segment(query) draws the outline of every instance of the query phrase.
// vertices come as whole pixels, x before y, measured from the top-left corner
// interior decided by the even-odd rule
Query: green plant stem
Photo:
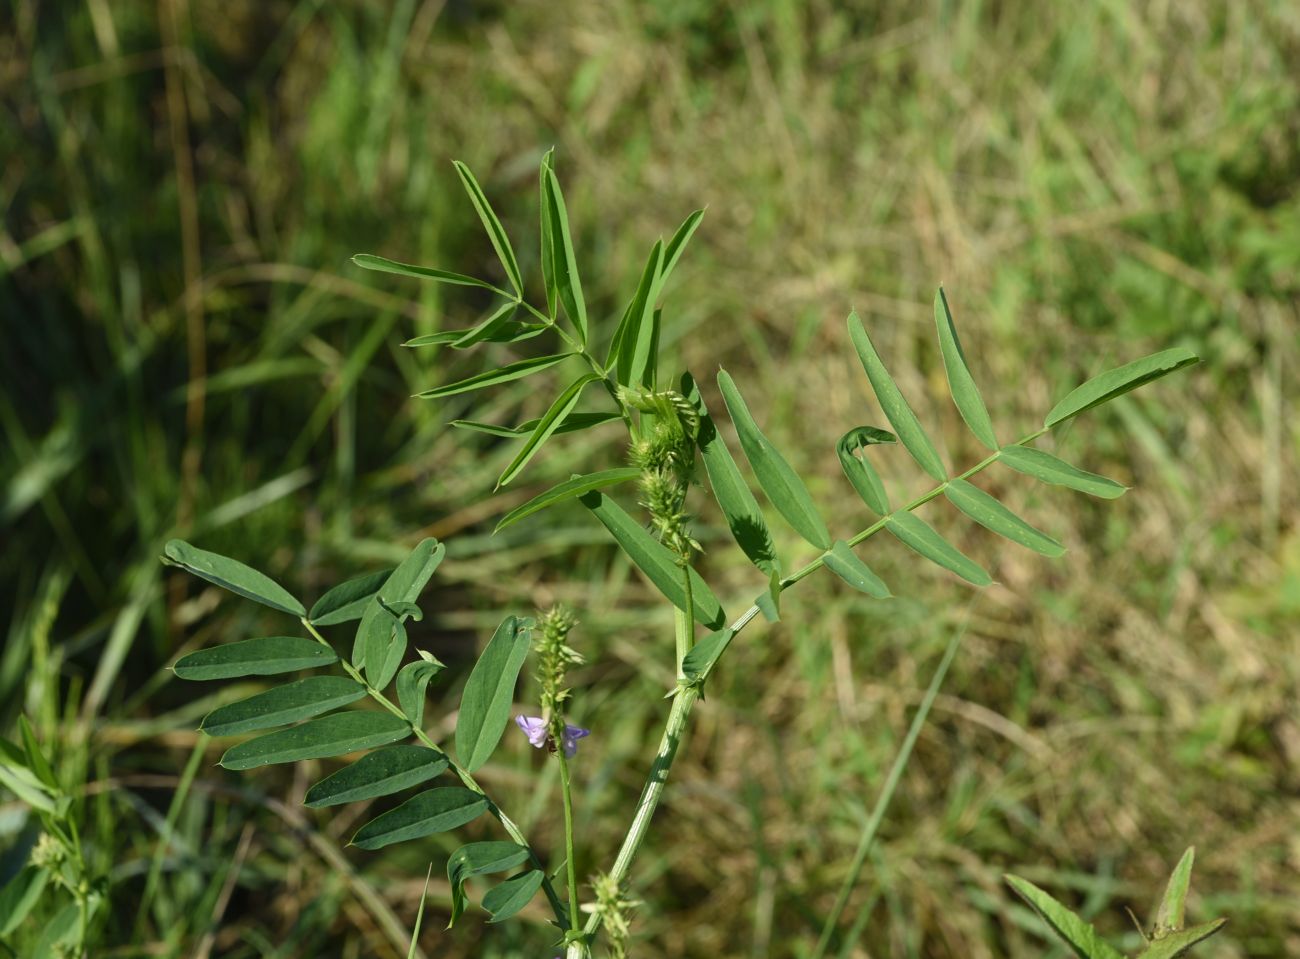
[[[685,593],[685,610],[674,608],[674,619],[677,675],[679,681],[685,679],[684,661],[694,644],[693,596],[689,560],[684,560],[682,564]]]
[[[575,856],[574,823],[570,771],[567,757],[562,746],[556,754],[559,762],[565,827],[565,840],[567,887],[569,910],[568,929],[575,932],[578,928],[578,907],[577,876]]]
[[[696,684],[678,687],[659,748],[637,805],[633,820],[619,849],[611,875],[621,885],[640,847],[659,801],[691,711],[699,696],[706,674]],[[783,590],[796,584],[824,565],[819,557],[783,580],[780,585]],[[909,512],[942,494],[950,481],[945,481],[907,504],[901,510]],[[851,547],[858,545],[884,528],[887,518],[882,518],[847,541]],[[754,603],[730,627],[733,634],[738,633],[759,615],[761,609]],[[965,479],[982,471],[999,458],[999,453],[995,452],[955,478]],[[583,931],[589,939],[598,930],[601,920],[598,914],[592,914]],[[1023,445],[1048,432],[1047,427],[1019,439],[1015,445]]]
[[[840,888],[831,911],[825,919],[820,937],[810,959],[823,959],[853,891],[857,884],[880,825],[908,764],[917,740],[966,631],[966,622],[953,632],[895,759],[868,820],[864,826],[848,872]]]
[[[541,860],[519,827],[487,794],[470,773],[450,756],[445,754],[424,730],[413,724],[411,728],[415,738],[427,747],[445,755],[450,767],[467,787],[482,795],[488,802],[490,812],[500,823],[512,840],[527,849],[532,865],[545,872]],[[348,675],[365,689],[368,695],[389,712],[409,722],[404,712],[380,691],[374,688],[352,664],[340,658],[340,664]],[[542,887],[555,913],[557,920],[564,924],[565,909],[550,879],[544,875]],[[299,619],[306,629],[319,643],[332,650],[334,649],[305,616]]]

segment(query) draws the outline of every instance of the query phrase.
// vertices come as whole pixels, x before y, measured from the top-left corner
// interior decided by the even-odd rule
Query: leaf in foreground
[[[1127,487],[1105,477],[1085,471],[1041,450],[1020,446],[1007,446],[1000,451],[998,461],[1015,470],[1052,485],[1059,485],[1105,499],[1114,499],[1126,492]]]
[[[448,768],[449,760],[441,752],[418,745],[400,744],[374,750],[315,784],[307,792],[303,803],[310,807],[324,807],[387,796],[432,779]]]
[[[243,700],[217,708],[204,717],[199,729],[212,736],[225,736],[271,728],[319,715],[352,703],[365,696],[365,688],[350,678],[343,676],[313,676],[265,691]]]
[[[497,483],[498,487],[506,485],[517,476],[524,467],[573,411],[579,401],[585,387],[601,377],[594,373],[587,373],[564,389],[540,420],[532,433],[499,477]]]
[[[306,611],[301,602],[268,576],[241,562],[219,554],[199,549],[182,540],[174,539],[165,544],[164,555],[167,560],[206,580],[237,594],[297,617],[305,616]]]
[[[418,794],[394,809],[361,826],[350,843],[366,850],[378,849],[393,843],[420,838],[454,829],[475,819],[489,808],[489,801],[481,793],[462,787],[438,787]]]
[[[531,621],[508,616],[497,629],[473,668],[462,694],[455,735],[455,747],[462,766],[469,772],[475,771],[488,760],[498,744],[508,722],[516,683],[529,649]]]
[[[976,438],[991,450],[996,451],[999,447],[986,407],[971,373],[960,341],[944,290],[940,287],[934,300],[934,314],[943,361],[953,400],[961,415]]]
[[[982,587],[990,585],[993,580],[984,569],[945,540],[936,530],[923,520],[909,512],[894,512],[887,517],[885,527],[897,538],[922,556],[951,571],[974,585]]]
[[[976,522],[990,530],[1045,556],[1058,557],[1064,554],[1065,548],[1058,542],[1029,524],[1006,507],[993,496],[964,480],[952,479],[946,486],[945,495],[956,507]]]
[[[531,515],[559,503],[578,498],[588,492],[637,479],[642,474],[639,469],[632,467],[622,467],[574,477],[549,489],[506,514],[497,525],[494,532],[498,532]]]
[[[547,369],[575,355],[571,352],[525,359],[475,375],[465,379],[418,393],[420,398],[439,398],[486,388],[519,379]]]
[[[189,680],[214,680],[279,674],[333,664],[338,661],[337,654],[330,648],[316,641],[302,637],[279,636],[250,639],[199,650],[183,657],[172,667],[178,678]]]
[[[1100,374],[1073,390],[1050,410],[1045,419],[1045,426],[1052,427],[1087,410],[1110,401],[1149,382],[1199,362],[1199,356],[1184,348],[1173,348],[1154,354]]]
[[[1028,902],[1062,940],[1069,945],[1078,959],[1125,959],[1122,955],[1099,936],[1093,927],[1045,892],[1027,881],[1015,876],[1005,876],[1006,880],[1019,895]]]
[[[482,906],[491,914],[490,923],[497,923],[512,917],[528,905],[542,885],[544,874],[541,870],[532,869],[502,882],[489,891],[482,900]]]
[[[448,860],[447,871],[452,893],[452,908],[448,929],[452,926],[462,913],[465,905],[464,884],[469,877],[508,870],[520,865],[529,859],[529,851],[526,847],[507,841],[487,841],[467,844],[454,852]]]
[[[851,587],[878,599],[890,598],[891,594],[886,584],[843,541],[836,541],[830,550],[822,557],[825,566]]]
[[[350,579],[328,590],[313,606],[308,615],[309,622],[317,626],[327,626],[360,619],[369,601],[380,589],[394,570],[390,568]]]
[[[228,769],[243,770],[271,764],[332,757],[388,744],[410,735],[411,727],[405,719],[386,712],[353,710],[322,716],[291,728],[263,735],[231,747],[222,757],[220,765]]]

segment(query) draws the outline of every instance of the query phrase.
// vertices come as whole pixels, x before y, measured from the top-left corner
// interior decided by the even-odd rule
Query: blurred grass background
[[[871,560],[901,598],[875,607],[816,577],[788,595],[785,622],[745,633],[711,686],[635,876],[640,954],[797,957],[809,951],[908,718],[952,629],[969,631],[851,908],[843,956],[1059,956],[999,881],[1012,869],[1083,909],[1113,941],[1138,947],[1123,907],[1143,917],[1182,848],[1199,847],[1192,917],[1230,916],[1229,929],[1199,953],[1208,958],[1300,955],[1300,533],[1297,516],[1300,206],[1300,8],[1291,2],[1085,3],[573,3],[14,0],[0,17],[0,432],[0,598],[8,623],[0,670],[0,728],[25,711],[73,785],[94,868],[112,881],[109,917],[96,931],[92,956],[397,956],[432,858],[435,908],[421,941],[431,956],[549,956],[543,919],[488,930],[476,914],[446,933],[443,862],[454,836],[371,855],[342,849],[356,818],[297,806],[316,769],[222,773],[218,746],[193,732],[203,711],[250,688],[182,688],[164,668],[185,649],[288,625],[161,568],[156,557],[171,534],[254,563],[309,600],[335,580],[388,562],[428,533],[450,545],[415,637],[454,667],[442,686],[449,706],[477,647],[503,612],[566,600],[583,618],[580,717],[596,731],[582,750],[580,871],[607,866],[640,785],[673,681],[667,612],[579,509],[489,536],[494,518],[580,463],[604,469],[622,456],[616,431],[559,439],[514,489],[490,491],[509,448],[447,427],[481,399],[417,402],[409,395],[509,356],[400,350],[406,336],[470,324],[484,304],[469,293],[361,273],[346,258],[359,250],[494,277],[498,267],[449,162],[459,157],[478,173],[536,284],[536,163],[555,144],[593,315],[608,337],[652,241],[705,203],[709,214],[673,281],[665,312],[668,349],[703,380],[725,363],[842,532],[864,522],[832,452],[841,431],[882,419],[843,334],[851,305],[868,318],[896,377],[958,464],[978,457],[948,401],[928,311],[936,283],[946,286],[995,421],[1019,436],[1071,385],[1118,361],[1177,344],[1199,351],[1203,365],[1086,417],[1056,442],[1066,455],[1135,487],[1122,501],[1100,504],[998,474],[989,487],[1071,548],[1053,564],[998,542],[931,506],[925,514],[994,572],[999,584],[978,597],[874,539]],[[549,766],[511,737],[483,776],[547,849],[560,829]],[[704,509],[705,570],[735,607],[758,586]],[[473,418],[516,423],[543,410],[547,391],[529,382],[493,392]],[[6,869],[32,839],[20,806],[0,796]],[[883,468],[898,490],[923,482],[897,454]]]

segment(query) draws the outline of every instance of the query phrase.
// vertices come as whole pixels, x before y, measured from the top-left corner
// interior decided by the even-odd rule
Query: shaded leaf
[[[518,438],[529,435],[539,424],[541,418],[535,418],[515,427],[507,427],[467,420],[452,420],[451,426],[504,438]],[[564,419],[555,431],[555,435],[581,431],[622,419],[619,412],[574,412]]]
[[[456,170],[468,194],[512,285],[519,296],[523,297],[523,284],[516,258],[505,231],[477,181],[467,166],[459,161],[453,161]]]
[[[577,498],[588,492],[637,479],[642,474],[638,468],[624,467],[574,477],[549,489],[506,514],[498,523],[494,532],[498,532],[527,517],[559,503]]]
[[[338,656],[332,649],[314,640],[301,637],[286,637],[280,636],[251,639],[200,650],[182,657],[172,668],[178,678],[189,680],[213,680],[278,674],[333,664],[338,661]]]
[[[1199,357],[1184,347],[1165,350],[1100,374],[1073,390],[1050,410],[1045,420],[1045,426],[1052,427],[1087,410],[1110,401],[1127,392],[1199,361]]]
[[[903,445],[922,468],[940,482],[946,479],[946,471],[936,450],[916,416],[882,362],[856,312],[849,314],[848,326],[851,339],[883,410]]]
[[[549,368],[577,354],[571,353],[558,354],[524,359],[508,365],[488,370],[466,379],[422,392],[416,395],[422,398],[439,398],[480,389],[519,379]]]
[[[1015,470],[1052,485],[1059,485],[1105,499],[1113,499],[1122,495],[1128,488],[1105,477],[1082,470],[1058,458],[1040,450],[1019,446],[1007,446],[999,452],[998,461]]]
[[[831,548],[822,558],[825,566],[851,587],[878,599],[890,598],[891,594],[887,586],[852,550],[844,541],[836,541]]]
[[[876,513],[883,516],[891,511],[882,479],[866,457],[866,451],[870,445],[896,443],[895,434],[870,426],[859,426],[847,432],[837,444],[837,455],[845,474],[866,505]]]
[[[199,729],[213,736],[225,736],[271,728],[315,716],[354,702],[366,695],[365,688],[348,677],[334,676],[313,676],[260,693],[243,700],[217,708],[204,717]]]
[[[724,369],[718,373],[718,381],[726,406],[736,428],[741,445],[761,487],[776,509],[797,532],[811,544],[823,550],[830,548],[832,542],[830,534],[803,482],[760,430],[731,377]]]
[[[48,869],[29,866],[22,870],[0,889],[0,936],[8,936],[21,924],[41,897],[49,878]]]
[[[556,264],[556,243],[554,233],[554,222],[551,216],[550,181],[550,172],[553,168],[553,148],[543,156],[539,172],[540,220],[540,240],[541,262],[549,316],[555,319],[558,300],[558,278]]]
[[[418,745],[402,744],[377,749],[319,781],[307,791],[304,802],[308,807],[324,807],[387,796],[432,779],[448,768],[450,760],[441,752]]]
[[[553,169],[548,167],[544,173],[549,185],[545,195],[551,220],[551,232],[553,248],[553,265],[555,284],[559,300],[578,333],[580,342],[585,345],[588,338],[588,325],[586,309],[566,208],[561,187]]]
[[[491,284],[479,279],[465,275],[416,265],[403,263],[371,254],[356,254],[351,258],[353,263],[360,267],[370,270],[423,279],[431,279],[448,284],[470,286],[501,292]]]
[[[172,539],[165,545],[164,554],[167,560],[208,581],[244,597],[298,617],[304,616],[306,611],[302,604],[277,583],[264,574],[236,560],[197,548],[179,539]]]
[[[1079,959],[1125,959],[1120,953],[1109,945],[1098,935],[1093,927],[1045,892],[1027,881],[1015,876],[1005,876],[1006,881],[1048,924],[1053,930],[1071,949]]]
[[[393,809],[379,816],[362,826],[351,840],[351,844],[367,850],[374,850],[398,842],[420,838],[454,829],[475,819],[489,808],[489,801],[481,793],[462,787],[438,787],[420,793]]]
[[[987,572],[945,540],[936,530],[923,520],[909,512],[895,512],[886,517],[886,528],[902,542],[924,557],[949,570],[971,583],[981,587],[990,585],[992,581]]]
[[[966,481],[954,478],[946,486],[945,495],[959,510],[984,527],[1034,551],[1049,557],[1058,557],[1064,554],[1065,548],[1058,542],[1024,521],[991,495]]]
[[[297,726],[263,735],[231,747],[223,756],[219,764],[228,769],[242,770],[272,764],[331,757],[388,744],[411,735],[411,725],[402,718],[386,712],[352,710],[315,718]]]
[[[682,571],[675,554],[655,539],[616,503],[598,490],[582,495],[580,501],[595,514],[636,566],[678,609],[687,610]],[[693,614],[697,622],[710,628],[720,628],[725,620],[725,613],[713,592],[695,571],[691,570]]]
[[[519,306],[514,302],[507,302],[499,307],[481,322],[474,327],[467,330],[448,344],[455,349],[465,349],[485,341],[496,342],[513,339],[512,333],[518,332],[519,325],[512,320]]]
[[[31,807],[47,812],[54,812],[55,808],[53,790],[40,779],[30,767],[24,751],[6,740],[0,738],[0,784],[15,794],[20,801]]]
[[[530,339],[549,329],[550,325],[543,323],[522,323],[512,320],[510,322],[496,324],[490,329],[482,329],[482,325],[467,329],[441,331],[415,337],[400,344],[406,348],[416,348],[449,345],[456,349],[464,349],[478,342],[513,343]],[[474,336],[480,332],[482,336]],[[515,307],[512,302],[509,307]]]
[[[427,688],[434,677],[446,667],[430,654],[421,651],[421,658],[403,667],[397,675],[396,688],[400,707],[415,728],[422,728]]]
[[[594,373],[589,373],[582,376],[565,388],[542,417],[522,447],[502,473],[497,482],[497,488],[508,484],[523,468],[571,413],[578,402],[585,387],[601,377]]]
[[[26,716],[20,712],[18,719],[20,734],[29,767],[39,780],[51,791],[56,794],[62,791],[59,783],[36,737]]]
[[[462,766],[469,772],[475,771],[488,760],[498,744],[508,722],[516,683],[529,649],[531,621],[508,616],[499,626],[473,668],[462,695],[455,734],[455,747]]]
[[[720,657],[725,651],[735,634],[731,628],[724,628],[711,633],[691,648],[683,659],[682,667],[684,678],[693,683],[699,683],[706,679]]]
[[[502,841],[487,841],[467,844],[456,850],[448,859],[447,872],[452,894],[452,908],[448,929],[452,926],[463,912],[465,904],[464,884],[469,877],[508,870],[520,865],[530,858],[529,850],[525,847],[512,842]]]
[[[398,632],[401,623],[383,606],[416,602],[444,557],[447,549],[432,536],[419,542],[374,595],[365,608],[354,639],[352,662],[358,668],[364,668],[369,682],[378,689],[386,687],[397,667],[392,662],[392,649],[400,638],[404,647],[405,631]]]
[[[976,438],[991,450],[996,451],[999,447],[987,410],[971,373],[960,342],[944,290],[940,286],[934,301],[934,314],[943,361],[953,400],[961,415]]]
[[[309,622],[317,626],[327,626],[360,619],[370,599],[376,594],[394,570],[390,568],[350,579],[328,590],[313,606],[308,615]]]
[[[541,870],[533,869],[504,881],[493,888],[483,897],[482,906],[491,914],[490,923],[497,923],[512,917],[528,905],[540,888],[545,877]]]

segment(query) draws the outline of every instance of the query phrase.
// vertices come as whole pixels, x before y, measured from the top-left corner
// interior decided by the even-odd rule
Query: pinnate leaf
[[[465,904],[464,884],[469,877],[512,869],[530,859],[529,850],[525,847],[508,841],[486,841],[472,843],[462,846],[448,858],[447,872],[452,894],[452,908],[448,929],[452,926],[463,912]]]
[[[411,744],[399,744],[374,750],[315,784],[307,792],[303,802],[310,807],[326,807],[390,795],[432,779],[448,768],[450,760],[439,751]]]
[[[405,632],[392,610],[398,604],[412,604],[416,602],[444,557],[447,548],[432,537],[428,537],[418,543],[367,603],[355,636],[352,657],[353,665],[366,670],[367,679],[379,690],[387,686],[400,663],[400,652],[397,657],[397,664],[393,664],[393,648],[400,643],[404,652]]]
[[[1106,403],[1127,392],[1199,361],[1199,357],[1184,347],[1165,350],[1100,374],[1073,390],[1050,410],[1044,424],[1050,428],[1096,406]]]
[[[331,648],[311,639],[281,636],[250,639],[208,648],[191,653],[178,660],[173,669],[178,678],[189,680],[213,680],[278,674],[333,664],[338,661],[338,656]]]
[[[387,712],[352,710],[319,717],[293,727],[259,736],[231,747],[222,757],[220,765],[228,769],[242,770],[272,764],[331,757],[388,744],[410,735],[411,727],[406,720]]]
[[[225,736],[271,728],[315,716],[354,702],[365,695],[365,688],[348,677],[338,676],[313,676],[271,689],[238,702],[219,707],[204,717],[199,729],[213,736]]]
[[[182,540],[174,539],[165,544],[164,553],[167,560],[208,581],[244,597],[298,617],[304,616],[306,611],[302,604],[277,583],[264,574],[236,560],[197,548]]]
[[[1015,470],[1052,485],[1059,485],[1105,499],[1114,499],[1126,492],[1127,487],[1105,477],[1082,470],[1058,458],[1040,450],[1021,446],[1007,446],[999,452],[998,461]]]
[[[594,373],[587,373],[572,383],[556,398],[548,410],[542,417],[522,447],[502,473],[497,482],[498,488],[507,484],[516,477],[524,467],[573,411],[577,404],[585,387],[601,377]]]
[[[462,766],[469,772],[473,772],[487,762],[499,742],[508,722],[515,686],[530,646],[532,621],[508,616],[499,626],[473,668],[462,694],[455,735],[455,747]]]
[[[498,532],[527,517],[557,504],[577,498],[588,492],[637,479],[641,474],[641,470],[631,467],[624,467],[574,477],[549,489],[506,514],[498,523],[494,532]]]
[[[946,486],[945,495],[959,510],[984,527],[1047,557],[1059,557],[1066,551],[1060,543],[1030,525],[1006,507],[994,497],[965,480],[953,479]]]
[[[454,829],[475,819],[489,808],[489,802],[482,793],[462,787],[438,787],[420,793],[393,809],[364,824],[353,837],[351,844],[367,850],[374,850],[398,842],[420,838]]]
[[[953,572],[974,585],[982,587],[990,585],[992,581],[988,573],[949,543],[925,521],[909,512],[902,511],[889,514],[886,520],[886,528],[902,542],[924,557]]]
[[[992,451],[999,448],[987,410],[967,363],[944,290],[940,287],[934,300],[934,314],[943,361],[953,400],[961,415],[976,438]]]
[[[1048,924],[1061,940],[1065,942],[1079,959],[1124,959],[1123,955],[1106,943],[1097,933],[1093,927],[1047,893],[1025,880],[1014,876],[1006,876],[1006,881]]]

